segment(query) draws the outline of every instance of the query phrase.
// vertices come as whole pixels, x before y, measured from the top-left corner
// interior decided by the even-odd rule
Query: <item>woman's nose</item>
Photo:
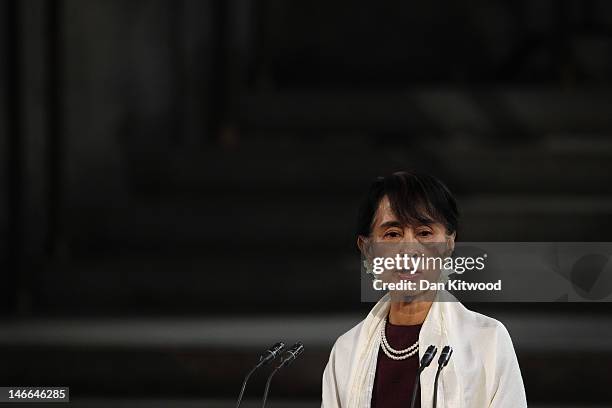
[[[408,254],[410,256],[414,256],[420,252],[420,243],[416,236],[410,231],[404,232],[400,253],[404,254]]]
[[[409,230],[404,232],[403,241],[407,243],[419,243],[419,240],[418,240],[416,235],[415,234],[412,230]]]

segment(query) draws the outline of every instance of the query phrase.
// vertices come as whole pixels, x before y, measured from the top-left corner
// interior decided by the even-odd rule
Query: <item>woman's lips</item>
[[[396,269],[395,274],[399,279],[404,280],[411,280],[415,279],[422,274],[422,273],[423,272],[418,270],[413,272],[409,270],[403,270],[399,271],[397,270]]]

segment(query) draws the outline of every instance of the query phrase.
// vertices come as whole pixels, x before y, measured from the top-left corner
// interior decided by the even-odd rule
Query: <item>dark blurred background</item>
[[[306,353],[272,383],[271,407],[314,407],[320,404],[320,380],[333,340],[364,317],[371,304],[359,303],[359,256],[355,247],[354,226],[359,201],[373,177],[402,169],[430,172],[442,179],[457,195],[463,216],[459,239],[466,241],[608,241],[612,225],[612,3],[608,1],[529,0],[441,1],[129,0],[0,0],[0,72],[0,385],[70,386],[73,405],[102,407],[163,406],[233,407],[243,376],[263,349],[278,340],[306,342]],[[612,407],[612,308],[608,303],[471,304],[467,307],[500,319],[510,330],[519,358],[531,407]],[[247,397],[255,403],[262,394],[262,372],[247,388]]]

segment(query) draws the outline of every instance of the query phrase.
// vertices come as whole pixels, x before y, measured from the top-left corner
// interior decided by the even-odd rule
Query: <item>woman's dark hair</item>
[[[455,199],[447,187],[439,180],[431,175],[405,172],[397,172],[385,177],[379,177],[372,183],[359,211],[357,230],[357,235],[369,236],[370,234],[376,212],[383,197],[387,196],[392,210],[402,224],[411,225],[429,224],[433,222],[439,222],[445,226],[449,235],[457,231],[459,214]]]

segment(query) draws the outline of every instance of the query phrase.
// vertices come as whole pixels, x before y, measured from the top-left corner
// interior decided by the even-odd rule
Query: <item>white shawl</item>
[[[441,371],[438,388],[438,408],[522,408],[527,406],[521,373],[510,336],[503,324],[494,319],[467,309],[448,292],[440,290],[430,309],[419,334],[419,361],[428,345],[436,345],[439,351],[432,363],[421,375],[421,408],[430,408],[433,402],[433,387],[439,353],[445,345],[450,345],[454,351],[448,365]],[[322,378],[322,408],[370,408],[379,347],[379,331],[389,309],[388,293],[372,309],[364,320],[336,340]]]

